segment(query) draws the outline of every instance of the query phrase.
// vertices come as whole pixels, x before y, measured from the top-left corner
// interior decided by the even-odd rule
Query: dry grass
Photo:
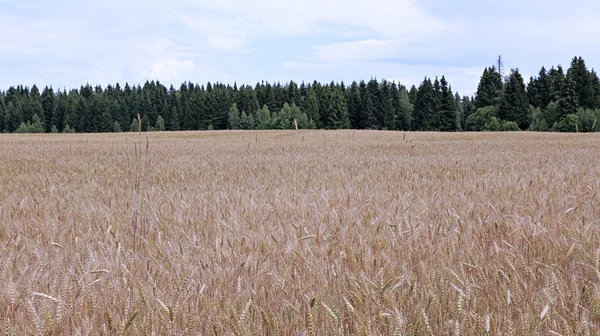
[[[6,335],[233,335],[598,335],[600,331],[600,137],[595,135],[529,134],[444,134],[342,131],[266,132],[149,133],[149,152],[145,151],[146,135],[0,135],[0,323]]]

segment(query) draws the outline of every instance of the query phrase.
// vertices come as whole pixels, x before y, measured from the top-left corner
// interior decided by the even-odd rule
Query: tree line
[[[547,70],[543,66],[537,77],[531,77],[527,86],[518,69],[512,69],[508,75],[503,74],[501,58],[499,64],[484,68],[475,97],[461,96],[453,91],[446,78],[425,78],[419,85],[408,88],[393,81],[372,79],[368,81],[352,82],[348,87],[343,83],[279,83],[259,82],[255,86],[219,83],[200,85],[185,81],[178,89],[172,85],[168,88],[158,81],[148,81],[143,85],[116,84],[105,87],[86,85],[76,89],[55,91],[47,85],[41,92],[36,85],[29,87],[21,85],[0,92],[0,132],[106,132],[139,131],[138,114],[141,118],[141,131],[154,131],[240,129],[348,129],[410,130],[415,131],[496,131],[507,130],[560,131],[596,131],[600,128],[596,122],[600,114],[600,81],[594,70],[588,70],[582,57],[575,57],[566,73],[561,66]]]

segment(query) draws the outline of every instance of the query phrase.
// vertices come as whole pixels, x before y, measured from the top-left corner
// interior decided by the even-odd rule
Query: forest
[[[582,57],[574,57],[566,73],[560,65],[549,69],[542,67],[537,76],[530,78],[527,84],[517,68],[504,73],[500,57],[497,64],[484,69],[475,95],[470,97],[454,92],[446,78],[425,78],[419,85],[408,88],[400,83],[374,79],[355,81],[348,86],[343,82],[281,83],[258,82],[256,86],[218,83],[194,84],[190,82],[183,82],[179,88],[167,87],[158,81],[147,81],[144,85],[116,84],[104,88],[87,84],[77,89],[55,91],[51,86],[45,86],[41,92],[38,86],[14,86],[0,92],[0,132],[44,133],[203,130],[245,129],[368,129],[418,131],[523,131],[593,132],[600,130],[597,121],[600,116],[600,80],[596,72],[588,69]],[[141,131],[137,119],[139,114],[141,118]]]

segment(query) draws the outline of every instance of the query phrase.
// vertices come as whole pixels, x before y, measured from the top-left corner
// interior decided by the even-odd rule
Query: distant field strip
[[[0,326],[6,335],[498,335],[598,335],[600,331],[600,134],[500,133],[413,133],[366,131],[220,131],[201,132],[41,135],[0,135]]]

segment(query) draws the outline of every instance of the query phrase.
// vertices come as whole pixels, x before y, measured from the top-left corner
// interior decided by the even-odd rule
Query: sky
[[[589,68],[600,67],[600,2],[583,0],[457,0],[451,1],[429,0],[220,0],[128,0],[80,1],[0,0],[0,91],[14,85],[51,85],[55,88],[76,88],[83,84],[103,85],[119,83],[142,84],[147,80],[159,80],[162,84],[179,86],[184,80],[195,83],[218,82],[255,85],[258,81],[281,82],[296,81],[347,82],[372,78],[393,80],[407,86],[419,84],[424,77],[446,76],[454,90],[466,95],[473,95],[484,67],[494,64],[498,55],[502,55],[506,71],[517,67],[526,79],[537,73],[542,65],[549,67],[560,64],[567,68],[573,56],[583,56]]]

